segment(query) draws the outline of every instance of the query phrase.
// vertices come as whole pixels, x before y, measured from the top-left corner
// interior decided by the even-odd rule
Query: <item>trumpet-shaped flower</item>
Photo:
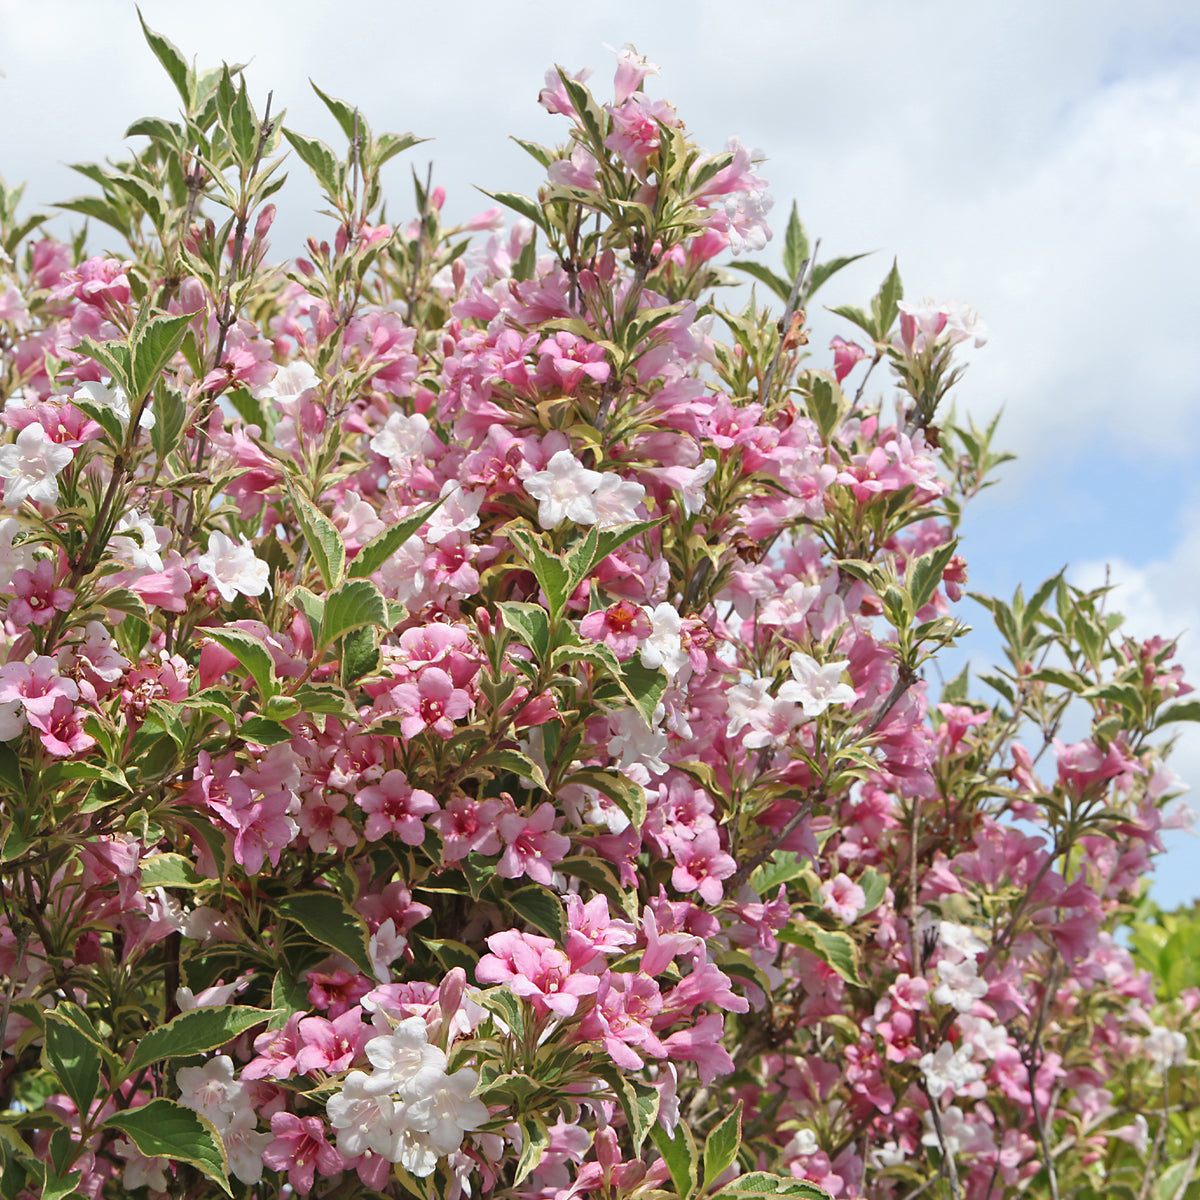
[[[778,698],[799,703],[808,717],[817,717],[833,704],[853,704],[856,698],[855,690],[848,685],[840,682],[842,674],[848,665],[848,660],[840,660],[822,665],[810,656],[799,652],[793,652],[789,658],[794,679],[787,681],[779,688]]]
[[[198,557],[197,564],[208,576],[224,601],[231,602],[237,594],[257,596],[270,589],[268,564],[258,558],[245,535],[241,535],[241,544],[235,543],[224,533],[214,532],[210,534],[207,553]]]
[[[27,499],[40,503],[56,503],[59,497],[57,475],[74,459],[74,451],[53,441],[38,422],[34,422],[24,427],[18,434],[14,443],[0,446],[0,476],[4,481],[4,502],[8,507],[17,508]]]
[[[542,529],[551,530],[566,517],[579,524],[595,524],[599,519],[595,496],[602,479],[601,473],[586,468],[567,450],[560,450],[550,460],[545,470],[533,473],[523,481],[527,493],[539,502],[538,520]]]

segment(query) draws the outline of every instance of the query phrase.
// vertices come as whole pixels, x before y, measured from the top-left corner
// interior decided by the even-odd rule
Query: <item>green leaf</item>
[[[132,411],[138,402],[151,391],[160,374],[179,350],[194,314],[185,313],[174,316],[160,316],[152,318],[143,325],[132,348],[131,381],[134,389],[128,393]]]
[[[521,641],[533,651],[538,662],[544,663],[549,654],[550,642],[550,631],[549,618],[546,610],[537,605],[514,601],[505,601],[498,604],[505,626],[519,637]]]
[[[201,886],[208,882],[195,868],[191,859],[173,852],[148,855],[140,861],[140,890],[147,891],[159,887],[176,887],[193,888]]]
[[[288,480],[287,488],[293,507],[309,548],[327,591],[335,589],[345,578],[346,553],[341,534],[332,521],[314,504],[297,489],[293,481]]]
[[[59,1080],[64,1092],[76,1103],[80,1112],[87,1113],[97,1094],[100,1084],[101,1051],[98,1045],[75,1025],[56,1012],[52,1011],[46,1014],[45,1024],[44,1057],[47,1069]]]
[[[156,57],[167,73],[184,103],[185,108],[191,107],[194,83],[194,76],[181,52],[169,39],[153,31],[147,26],[139,8],[137,14],[146,40]]]
[[[308,1013],[311,1008],[308,985],[292,976],[282,968],[276,974],[272,982],[271,1001],[273,1008],[281,1015],[299,1012]],[[279,1027],[287,1022],[285,1017]],[[276,1027],[273,1021],[270,1027]]]
[[[864,916],[875,910],[883,900],[886,892],[887,884],[887,879],[873,868],[867,867],[856,882],[863,890],[865,898],[864,903],[859,915]]]
[[[846,406],[842,391],[835,378],[825,373],[814,373],[810,376],[811,386],[807,404],[809,414],[817,425],[824,442],[828,445],[840,422]]]
[[[501,985],[479,993],[476,998],[481,1005],[500,1019],[517,1039],[523,1038],[525,1026],[525,1012],[522,1001],[506,987]]]
[[[165,1157],[194,1166],[218,1184],[227,1195],[232,1195],[228,1182],[226,1153],[223,1144],[212,1123],[191,1110],[169,1100],[158,1098],[139,1107],[116,1113],[105,1121],[103,1127],[125,1133],[144,1156],[151,1157]]]
[[[1179,701],[1160,711],[1156,721],[1156,726],[1179,721],[1200,721],[1200,699],[1191,699],[1183,701]]]
[[[428,947],[438,960],[444,970],[448,971],[461,966],[469,978],[473,978],[480,956],[475,950],[461,942],[451,939],[422,938],[421,942]]]
[[[563,611],[571,593],[571,572],[561,556],[553,553],[546,548],[543,537],[519,525],[510,525],[503,530],[513,545],[521,552],[546,596],[548,609],[552,618],[557,618]]]
[[[665,673],[660,668],[649,668],[642,665],[639,659],[634,658],[623,663],[618,681],[623,691],[630,698],[649,726],[653,726],[655,712],[666,690],[667,680]]]
[[[790,934],[786,940],[810,950],[848,982],[857,987],[865,986],[858,973],[857,949],[853,940],[845,932],[826,930],[813,923],[792,926],[786,933]]]
[[[799,1200],[830,1200],[829,1193],[811,1181],[790,1177],[784,1177],[764,1172],[751,1172],[738,1177],[713,1196],[710,1200],[753,1200],[757,1197],[768,1196],[780,1196],[793,1197]]]
[[[792,284],[799,274],[804,263],[810,256],[810,243],[803,225],[799,217],[797,204],[794,200],[785,234],[785,242],[783,254],[783,268],[789,282],[788,293],[782,298],[786,301],[789,295]]]
[[[505,901],[520,917],[555,941],[560,946],[566,943],[568,930],[566,916],[562,903],[556,895],[548,889],[539,885],[522,888],[506,896]]]
[[[20,759],[10,746],[6,743],[0,743],[0,788],[11,795],[21,797],[26,792]]]
[[[522,1132],[522,1148],[513,1180],[514,1187],[522,1183],[540,1163],[544,1154],[550,1143],[550,1135],[544,1120],[536,1113],[523,1116],[519,1122],[519,1126]]]
[[[326,891],[301,893],[283,897],[278,902],[278,910],[283,917],[296,923],[315,940],[345,955],[368,977],[374,977],[374,969],[369,958],[367,926],[361,917],[348,906],[342,898],[334,893]]]
[[[337,157],[328,145],[318,139],[309,138],[285,127],[283,133],[300,158],[309,168],[320,185],[331,198],[337,196],[340,191],[339,164]]]
[[[187,419],[186,405],[177,391],[169,386],[158,389],[154,403],[155,423],[150,432],[151,443],[160,462],[173,452],[179,444]]]
[[[237,730],[238,734],[244,741],[263,746],[271,746],[288,741],[293,735],[292,731],[279,722],[260,716],[250,716],[240,723]]]
[[[344,581],[339,587],[329,593],[325,601],[321,625],[320,643],[327,646],[349,631],[366,626],[373,626],[385,629],[390,628],[387,605],[377,586],[368,579],[357,578]]]
[[[952,539],[907,564],[914,611],[919,610],[931,601],[941,581],[944,570],[957,549],[957,539]]]
[[[713,1128],[706,1141],[703,1154],[704,1183],[706,1187],[712,1187],[715,1182],[735,1161],[741,1144],[742,1126],[742,1101],[738,1100],[732,1112]]]
[[[883,342],[889,339],[893,325],[899,314],[898,303],[904,296],[903,287],[898,269],[898,262],[894,260],[892,269],[881,285],[880,290],[872,300],[872,310],[875,320],[875,336],[877,342]]]
[[[544,232],[549,234],[549,229],[544,212],[537,202],[521,194],[508,192],[491,192],[480,189],[486,195],[528,219]]]
[[[532,759],[517,750],[507,749],[500,749],[488,754],[480,763],[484,766],[496,766],[506,771],[511,772],[528,781],[544,791],[550,790],[541,767]]]
[[[310,86],[336,119],[348,141],[352,141],[356,136],[364,138],[370,134],[366,123],[359,113],[358,109],[341,100],[326,94],[310,79]]]
[[[376,630],[370,627],[363,627],[347,633],[342,640],[340,678],[344,688],[349,688],[352,684],[376,670],[380,662],[380,654],[377,643]]]
[[[694,1138],[686,1123],[680,1121],[677,1125],[673,1136],[668,1134],[660,1124],[655,1124],[651,1131],[652,1138],[663,1159],[666,1163],[679,1200],[689,1200],[697,1192],[699,1158]]]
[[[764,897],[776,894],[779,887],[799,877],[804,873],[806,860],[796,853],[788,851],[777,851],[768,862],[755,869],[750,878],[751,885],[758,894]]]
[[[163,1060],[205,1053],[224,1045],[249,1029],[270,1019],[272,1012],[251,1007],[222,1005],[198,1007],[181,1013],[165,1025],[150,1031],[139,1042],[129,1063],[128,1073],[131,1077],[144,1068]]]
[[[387,561],[409,538],[415,534],[445,500],[439,500],[420,509],[395,525],[390,526],[363,546],[349,565],[347,572],[350,578],[368,577]]]
[[[64,1200],[68,1197],[74,1196],[79,1197],[76,1188],[82,1177],[82,1171],[73,1171],[64,1175],[54,1171],[50,1166],[45,1165],[45,1181],[41,1190],[41,1200]]]
[[[226,627],[222,628],[204,629],[205,634],[229,651],[252,675],[263,699],[278,694],[280,689],[274,670],[274,662],[269,650],[261,640],[241,630]]]
[[[785,305],[790,296],[790,284],[781,277],[777,275],[764,265],[756,262],[735,261],[727,265],[750,275],[767,286]]]
[[[593,1072],[608,1084],[620,1104],[633,1140],[635,1155],[640,1155],[643,1144],[658,1119],[660,1096],[658,1089],[647,1083],[630,1075],[612,1063],[592,1063]]]
[[[107,436],[108,443],[115,448],[119,448],[124,444],[125,431],[120,419],[110,405],[93,401],[82,394],[72,401],[74,406],[99,424]]]
[[[645,789],[639,784],[616,771],[606,771],[595,768],[585,768],[575,772],[565,781],[565,785],[575,784],[593,788],[613,800],[629,819],[635,830],[640,830],[646,819],[647,809]]]

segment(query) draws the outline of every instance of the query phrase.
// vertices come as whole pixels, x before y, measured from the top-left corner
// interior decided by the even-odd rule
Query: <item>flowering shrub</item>
[[[671,107],[642,89],[654,67],[624,49],[608,104],[568,73],[550,71],[540,102],[565,120],[562,147],[522,144],[547,172],[537,199],[511,195],[462,228],[442,224],[442,192],[417,185],[417,216],[398,229],[381,223],[380,168],[417,139],[374,133],[358,110],[320,92],[348,145],[344,154],[256,112],[237,74],[195,71],[165,39],[146,30],[184,105],[179,119],[137,121],[140,152],[119,166],[80,168],[99,191],[64,205],[121,235],[121,251],[89,258],[16,217],[19,189],[0,194],[3,366],[0,727],[1,1196],[388,1196],[821,1197],[1195,1195],[1196,990],[1159,997],[1116,935],[1138,899],[1174,789],[1156,732],[1199,713],[1166,642],[1124,639],[1102,596],[1055,578],[1007,603],[981,596],[1007,643],[1007,663],[975,698],[965,673],[931,694],[930,668],[958,637],[966,571],[955,538],[962,508],[999,462],[989,429],[953,427],[942,414],[964,343],[986,337],[970,309],[906,301],[895,267],[867,308],[839,307],[858,341],[835,338],[828,368],[808,357],[804,304],[848,259],[817,262],[794,210],[785,234],[784,271],[737,261],[785,310],[721,307],[719,256],[763,248],[770,197],[746,148],[703,154]],[[294,263],[266,259],[285,142],[320,183],[337,228]],[[893,373],[889,403],[866,394],[879,367]]]

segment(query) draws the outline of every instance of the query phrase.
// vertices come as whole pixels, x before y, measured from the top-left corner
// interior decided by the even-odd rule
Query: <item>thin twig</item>
[[[801,305],[802,298],[810,273],[810,269],[815,263],[820,244],[820,239],[814,245],[812,255],[802,262],[796,276],[780,323],[781,329],[780,338],[773,357],[764,376],[760,391],[760,398],[764,399],[769,396],[773,379],[783,352],[784,343],[792,316]]]

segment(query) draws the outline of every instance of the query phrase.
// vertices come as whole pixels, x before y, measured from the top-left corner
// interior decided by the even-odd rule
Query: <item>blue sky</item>
[[[825,304],[868,297],[897,254],[910,295],[974,303],[992,331],[990,344],[975,354],[959,404],[982,419],[1003,406],[998,444],[1019,454],[965,525],[972,587],[1006,594],[1071,564],[1075,580],[1100,583],[1107,565],[1121,587],[1114,601],[1138,634],[1200,631],[1200,373],[1196,366],[1200,320],[1200,9],[1180,0],[1064,0],[969,6],[947,0],[745,0],[737,7],[712,0],[616,0],[586,9],[538,0],[502,3],[461,0],[451,10],[412,0],[362,0],[352,5],[304,0],[211,0],[201,10],[169,0],[142,0],[146,21],[204,64],[242,61],[259,106],[270,88],[295,128],[332,138],[332,122],[308,89],[307,77],[361,107],[374,127],[435,137],[396,167],[391,195],[408,203],[408,166],[433,162],[453,216],[464,217],[489,203],[472,188],[532,190],[536,170],[508,135],[553,141],[559,129],[534,103],[545,70],[555,62],[611,74],[609,47],[631,42],[663,70],[655,87],[713,150],[732,133],[766,152],[779,226],[793,199],[827,254],[879,251],[826,287]],[[63,163],[121,154],[121,132],[137,116],[175,111],[173,91],[143,44],[130,0],[0,0],[0,100],[10,114],[0,166],[8,181],[29,179],[31,202],[46,204],[84,190]],[[1157,893],[1165,904],[1200,895],[1200,842],[1185,840],[1167,855]],[[321,227],[285,216],[313,208],[315,192],[293,188],[274,237],[281,254]],[[1200,733],[1188,731],[1174,766],[1200,791]],[[1181,654],[1200,683],[1200,632],[1183,638]]]

